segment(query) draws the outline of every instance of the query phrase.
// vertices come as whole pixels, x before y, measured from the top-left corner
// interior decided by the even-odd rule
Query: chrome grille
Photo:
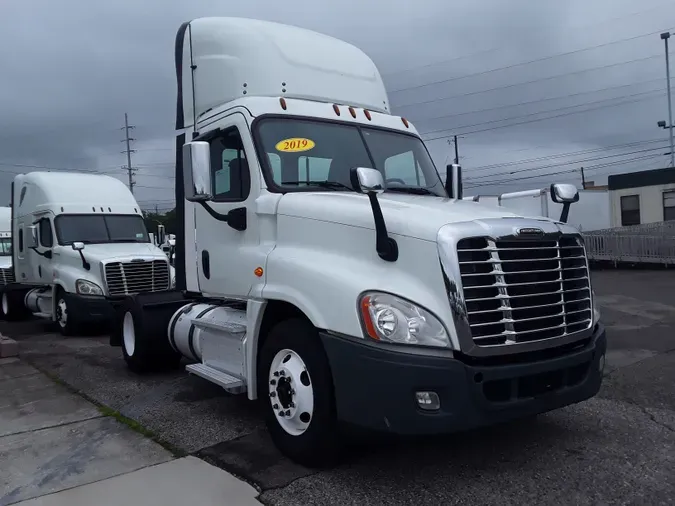
[[[0,268],[0,285],[6,285],[12,283],[14,283],[15,279],[14,274],[13,267],[9,267],[11,268]]]
[[[591,292],[588,266],[583,245],[578,235],[552,235],[532,239],[521,239],[495,240],[485,237],[473,237],[460,240],[457,245],[457,251],[469,325],[474,343],[480,346],[492,346],[519,343],[561,337],[581,331],[590,327],[592,320]]]
[[[106,264],[105,269],[106,282],[109,295],[126,295],[144,292],[152,292],[166,290],[170,288],[170,275],[168,262],[160,260],[146,261],[116,262]]]

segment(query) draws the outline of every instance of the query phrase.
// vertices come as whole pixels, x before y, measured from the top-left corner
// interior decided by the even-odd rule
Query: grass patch
[[[183,457],[188,455],[188,453],[165,440],[155,433],[138,422],[103,404],[90,396],[67,383],[52,373],[31,363],[31,365],[54,382],[68,390],[70,392],[83,398],[95,406],[102,416],[111,417],[138,433],[152,440],[163,447],[177,458]]]

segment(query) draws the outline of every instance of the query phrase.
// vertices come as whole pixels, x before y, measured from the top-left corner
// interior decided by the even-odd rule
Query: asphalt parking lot
[[[384,440],[353,451],[345,464],[333,470],[317,472],[297,466],[280,456],[268,439],[256,406],[242,397],[231,397],[215,385],[183,373],[145,377],[135,376],[126,369],[120,349],[108,347],[107,336],[64,338],[40,322],[0,323],[0,332],[20,342],[21,358],[88,397],[140,423],[176,452],[197,455],[251,482],[262,490],[261,501],[270,505],[481,504],[673,504],[675,496],[675,270],[648,271],[593,271],[594,287],[607,328],[609,345],[605,381],[599,397],[531,420],[423,441]]]

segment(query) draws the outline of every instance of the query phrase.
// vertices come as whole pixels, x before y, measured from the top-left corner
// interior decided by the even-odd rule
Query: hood
[[[4,269],[11,268],[12,264],[12,256],[8,255],[2,255],[4,256],[0,256],[0,269]]]
[[[107,261],[114,261],[129,260],[135,258],[167,260],[166,254],[162,252],[159,248],[150,243],[106,243],[104,244],[86,244],[82,251],[87,261]]]
[[[508,217],[522,217],[501,207],[491,206],[477,202],[427,196],[422,196],[392,193],[382,193],[378,197],[388,231],[394,234],[432,241],[436,241],[437,234],[440,228],[446,224],[481,219]],[[285,194],[279,203],[278,214],[374,229],[374,220],[368,197],[363,194],[349,192],[320,192],[312,193],[297,192]]]

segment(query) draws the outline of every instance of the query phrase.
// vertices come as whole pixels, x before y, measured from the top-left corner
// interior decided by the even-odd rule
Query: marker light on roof
[[[366,110],[364,110],[364,113],[366,117],[369,121],[372,120],[371,116],[370,111]]]
[[[333,109],[337,116],[340,116],[340,110],[337,104],[333,104]]]
[[[407,120],[406,119],[402,117],[401,119],[406,128],[409,128],[409,124]]]
[[[283,110],[287,110],[287,106],[286,102],[284,98],[279,98],[280,104]]]
[[[356,119],[356,112],[354,108],[350,106],[349,109],[350,113],[354,119],[355,117]]]

